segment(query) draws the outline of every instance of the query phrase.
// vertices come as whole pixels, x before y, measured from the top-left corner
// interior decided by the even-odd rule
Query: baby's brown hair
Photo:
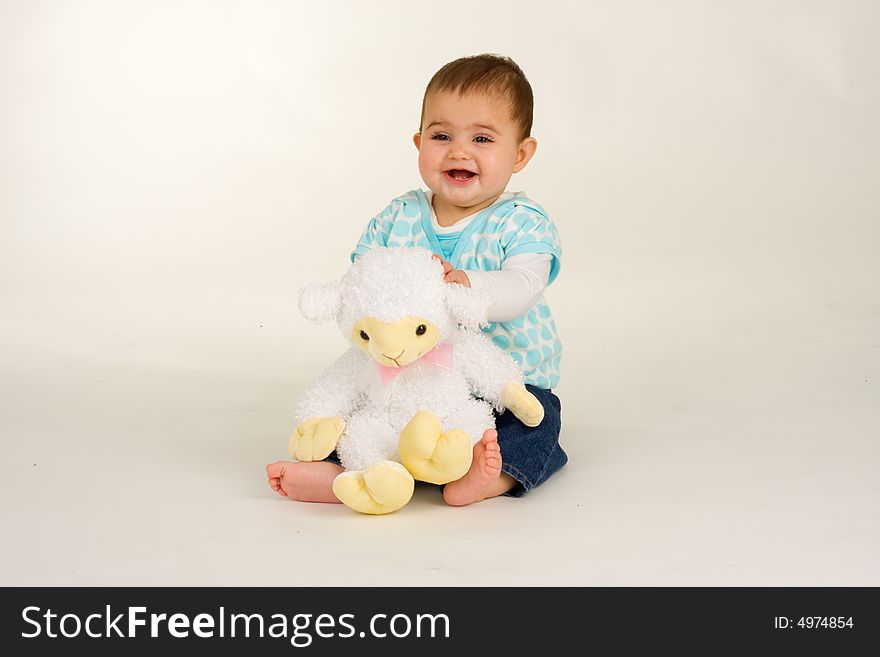
[[[424,94],[420,122],[420,131],[424,118],[425,103],[430,93],[443,92],[456,92],[462,96],[477,92],[493,94],[503,97],[509,102],[511,118],[520,128],[520,140],[530,136],[533,117],[533,96],[532,89],[521,68],[509,57],[492,54],[481,54],[455,60],[445,65],[434,74],[427,86]]]

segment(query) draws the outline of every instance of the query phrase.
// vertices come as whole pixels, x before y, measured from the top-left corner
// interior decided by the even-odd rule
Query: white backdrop
[[[290,565],[284,583],[363,582],[361,559],[373,560],[375,581],[406,583],[879,584],[880,348],[880,130],[880,6],[873,2],[528,2],[509,0],[452,5],[411,0],[359,2],[0,2],[0,438],[0,521],[10,540],[0,545],[0,583],[268,583],[279,565],[311,557],[311,568]],[[442,63],[482,51],[511,55],[534,86],[537,156],[511,183],[548,208],[565,245],[561,276],[547,292],[566,348],[560,388],[570,466],[522,501],[495,500],[464,510],[446,509],[426,490],[413,507],[371,525],[340,508],[297,504],[271,497],[262,464],[284,456],[294,398],[346,345],[333,327],[308,325],[295,310],[298,286],[340,276],[361,229],[392,197],[420,185],[413,143],[424,85]],[[523,566],[510,544],[543,554],[560,551],[549,564]],[[410,559],[383,560],[388,533],[399,537]],[[475,544],[491,546],[494,567],[471,560]],[[349,549],[351,526],[365,533],[357,550]]]

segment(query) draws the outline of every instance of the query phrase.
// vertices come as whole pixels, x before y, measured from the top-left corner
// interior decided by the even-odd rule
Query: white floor
[[[150,354],[148,346],[115,344],[108,332],[103,354],[38,351],[39,331],[4,345],[3,409],[0,584],[7,585],[843,585],[880,585],[880,376],[880,322],[875,308],[847,303],[862,294],[849,287],[835,306],[813,296],[777,306],[765,289],[748,308],[690,304],[686,295],[704,290],[706,279],[658,299],[645,279],[637,287],[645,302],[628,304],[635,289],[619,282],[615,303],[632,309],[616,318],[600,299],[559,313],[568,346],[562,442],[572,460],[557,476],[523,500],[497,499],[465,508],[447,508],[434,487],[419,488],[411,505],[387,517],[361,517],[341,506],[300,504],[275,496],[264,482],[263,463],[284,456],[291,400],[310,377],[290,374],[295,357],[304,360],[303,372],[315,371],[324,355],[309,357],[279,347],[277,369],[252,353],[261,364],[242,375],[220,368],[184,368]],[[639,314],[654,315],[648,331],[639,321]],[[582,287],[590,294],[606,283],[599,281]],[[687,301],[694,314],[679,314]]]

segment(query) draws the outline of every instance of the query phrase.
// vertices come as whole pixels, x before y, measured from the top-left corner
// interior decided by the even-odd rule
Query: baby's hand
[[[462,270],[454,269],[452,265],[437,254],[432,254],[432,257],[439,261],[443,265],[444,271],[444,281],[447,283],[454,283],[459,284],[465,287],[471,287],[469,279],[466,273]]]
[[[310,418],[300,423],[289,440],[288,448],[290,455],[299,461],[319,461],[327,457],[335,448],[339,438],[345,427],[345,421],[339,417],[323,417],[321,418]]]

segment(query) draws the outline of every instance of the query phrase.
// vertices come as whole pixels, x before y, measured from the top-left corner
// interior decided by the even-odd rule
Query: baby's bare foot
[[[292,465],[292,462],[283,461],[279,461],[266,466],[268,481],[271,488],[281,496],[290,496],[285,487],[291,487],[293,483],[289,481],[289,475],[288,466]]]
[[[332,482],[339,473],[343,471],[343,467],[327,461],[305,462],[278,461],[266,466],[267,476],[270,487],[280,495],[299,501],[339,503],[332,489]]]
[[[446,485],[443,492],[445,501],[452,506],[462,506],[481,501],[487,498],[497,496],[511,489],[516,481],[501,472],[502,460],[500,448],[497,439],[497,431],[490,429],[484,433],[482,439],[473,447],[473,460],[469,471],[461,478]]]

